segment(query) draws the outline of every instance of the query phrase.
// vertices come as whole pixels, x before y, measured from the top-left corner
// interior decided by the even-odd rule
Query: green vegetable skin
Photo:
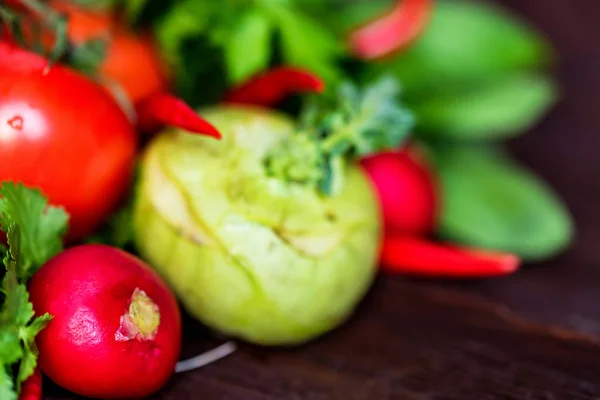
[[[380,242],[381,224],[378,205],[369,181],[355,165],[349,166],[343,191],[331,197],[324,197],[314,189],[267,176],[262,161],[265,154],[294,131],[294,122],[274,112],[248,108],[219,107],[202,111],[202,115],[222,131],[224,139],[220,142],[175,131],[164,132],[150,145],[142,161],[142,170],[134,206],[135,239],[138,250],[171,284],[190,313],[212,328],[263,345],[290,345],[305,342],[341,324],[351,313],[370,286],[375,274]]]

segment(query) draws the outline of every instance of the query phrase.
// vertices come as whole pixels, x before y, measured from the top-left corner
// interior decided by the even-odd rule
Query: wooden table
[[[512,143],[516,155],[545,177],[563,194],[572,210],[578,225],[578,238],[573,250],[550,262],[530,267],[516,275],[506,279],[472,282],[437,282],[382,278],[357,312],[356,317],[341,329],[307,346],[293,350],[263,349],[244,346],[234,355],[204,369],[177,376],[155,399],[268,400],[471,400],[513,399],[518,400],[577,400],[600,399],[600,303],[600,44],[600,0],[505,0],[506,4],[538,24],[551,37],[563,58],[558,73],[563,84],[564,99],[552,115],[530,134]],[[199,325],[189,321],[186,325],[185,356],[196,354],[217,344]],[[46,399],[62,400],[74,397],[48,384]]]

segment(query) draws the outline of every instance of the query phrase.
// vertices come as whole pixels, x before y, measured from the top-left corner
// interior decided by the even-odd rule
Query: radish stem
[[[226,357],[236,351],[237,345],[233,342],[228,342],[214,349],[189,359],[181,361],[176,364],[175,371],[177,373],[187,372],[196,369],[200,368]]]

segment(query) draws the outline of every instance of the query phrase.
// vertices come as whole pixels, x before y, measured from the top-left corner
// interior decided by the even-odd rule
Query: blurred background
[[[560,86],[560,98],[552,112],[525,135],[509,141],[513,154],[548,180],[561,194],[571,210],[577,228],[572,248],[556,258],[531,266],[518,275],[506,280],[477,285],[472,290],[502,301],[528,316],[549,323],[563,325],[598,336],[600,332],[600,315],[596,306],[600,281],[600,207],[600,158],[598,154],[600,125],[600,118],[595,106],[600,103],[600,76],[594,72],[600,68],[600,49],[589,44],[589,38],[600,34],[600,29],[594,20],[600,13],[600,3],[593,0],[574,0],[569,2],[525,0],[505,0],[498,3],[525,17],[546,35],[556,50],[558,57],[554,74]]]

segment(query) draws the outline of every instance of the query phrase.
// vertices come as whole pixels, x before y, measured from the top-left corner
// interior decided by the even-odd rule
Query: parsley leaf
[[[265,8],[277,25],[281,38],[283,59],[286,64],[304,68],[312,71],[329,83],[336,83],[341,80],[342,73],[337,64],[339,60],[344,54],[344,48],[340,40],[315,20],[304,14],[298,9],[287,3],[273,2],[265,2]]]
[[[8,367],[1,362],[0,363],[0,398],[7,400],[16,400],[17,398],[13,385],[13,381],[8,371]]]
[[[36,318],[26,287],[28,279],[47,261],[62,250],[62,238],[67,230],[68,215],[62,209],[48,206],[47,200],[38,190],[26,188],[22,185],[5,182],[0,187],[0,226],[7,236],[8,246],[3,253],[3,260],[5,271],[0,288],[0,399],[16,400],[23,382],[33,374],[37,364],[38,351],[35,345],[35,336],[51,321],[51,316],[47,314]]]
[[[254,9],[243,16],[228,36],[226,45],[224,50],[225,54],[226,67],[228,68],[228,74],[233,82],[241,82],[267,68],[272,54],[271,41],[274,26],[265,14],[258,9]]]
[[[5,182],[0,187],[0,227],[6,231],[10,225],[15,224],[19,226],[20,233],[18,238],[12,239],[20,241],[21,252],[17,259],[19,276],[26,281],[48,260],[62,250],[62,242],[67,230],[68,216],[62,208],[49,207],[46,199],[39,190],[27,188],[21,184],[16,184]]]
[[[18,276],[19,267],[18,262],[20,251],[19,247],[21,234],[18,224],[11,224],[8,229],[8,239],[10,250],[4,259],[6,271],[1,288],[5,300],[0,309],[0,364],[3,370],[0,374],[0,393],[5,392],[6,399],[16,399],[21,385],[28,377],[32,375],[37,364],[37,350],[34,343],[35,337],[46,325],[52,318],[47,314],[41,317],[33,319],[34,315],[33,307],[29,300],[29,295],[27,291],[25,282]],[[7,377],[15,365],[18,365],[18,374],[14,383]]]

